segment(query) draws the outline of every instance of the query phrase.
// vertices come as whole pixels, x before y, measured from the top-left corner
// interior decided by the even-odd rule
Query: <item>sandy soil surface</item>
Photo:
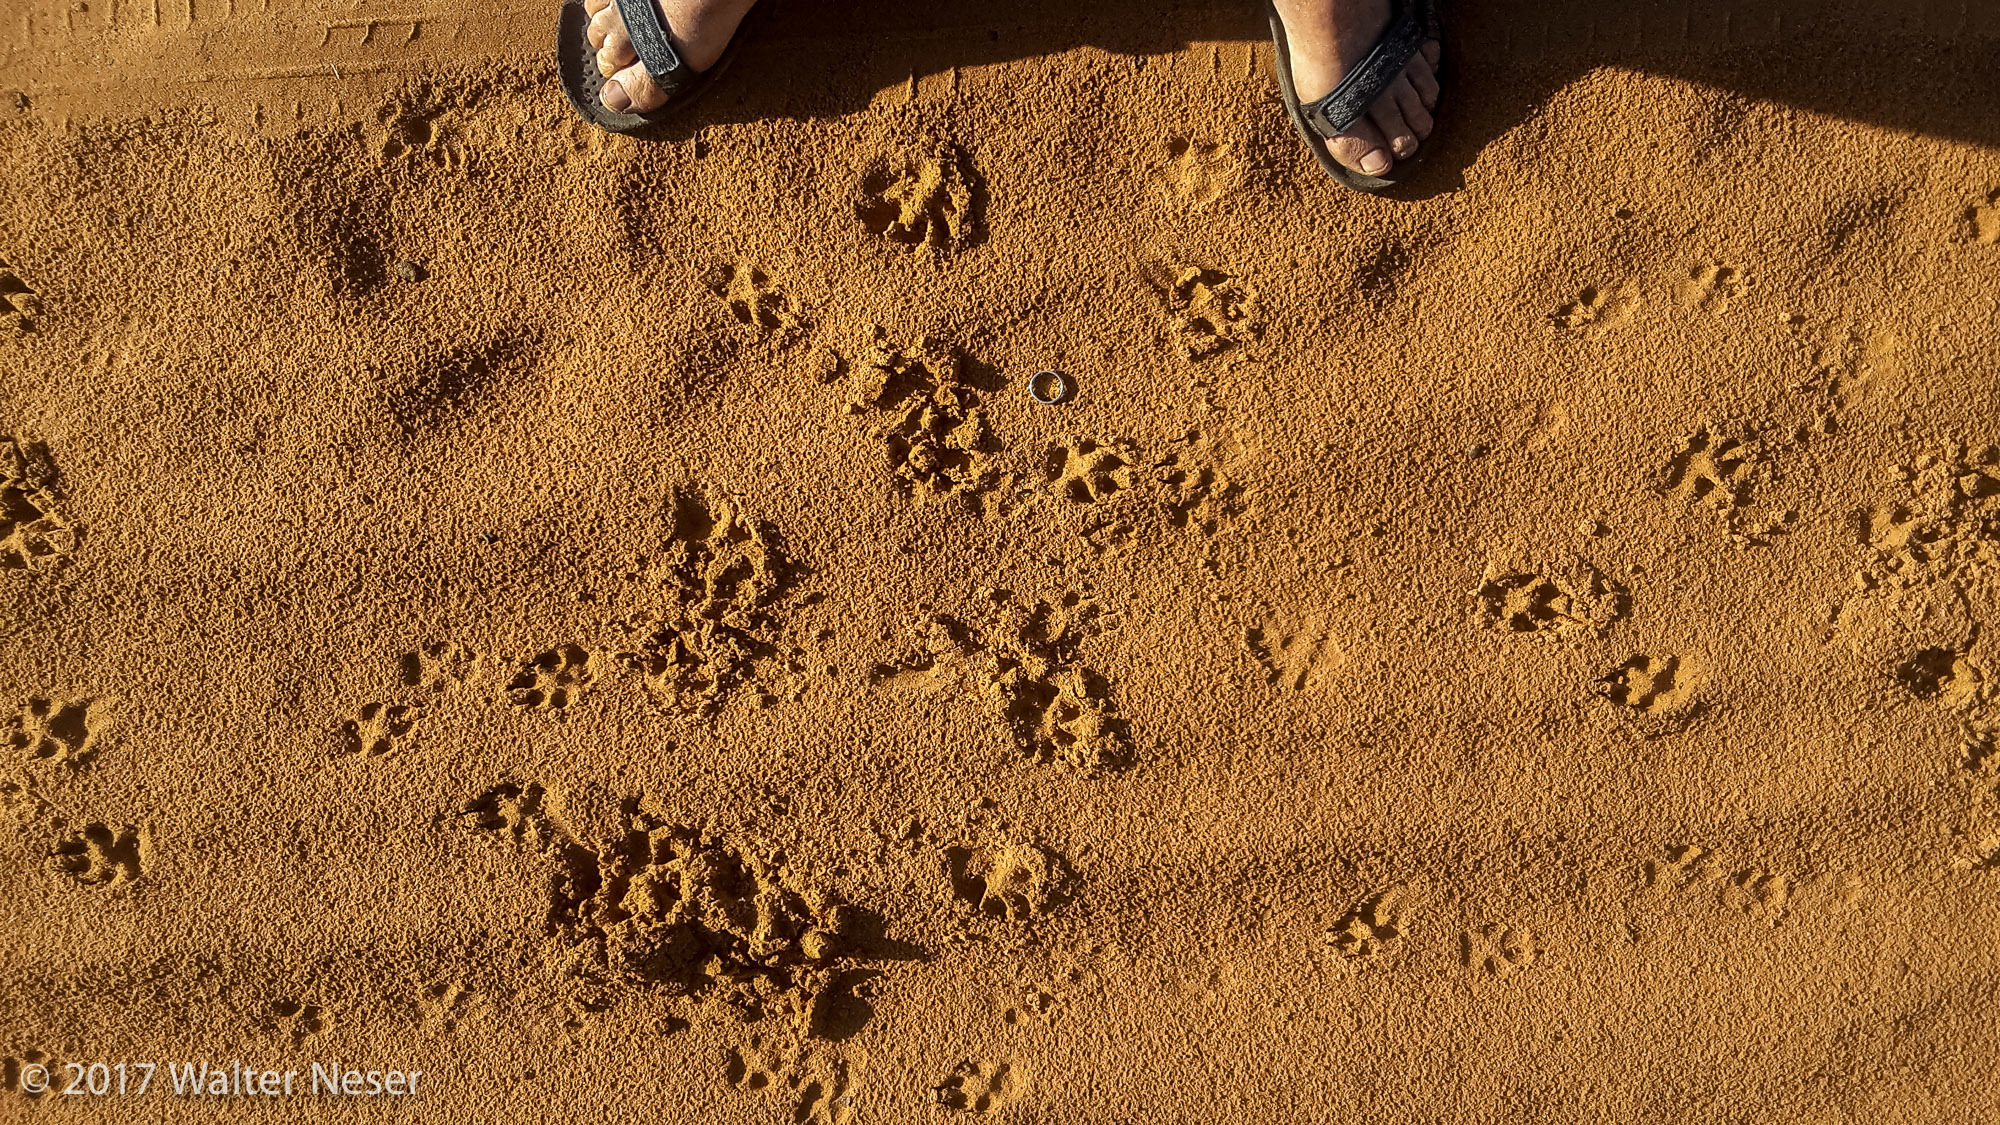
[[[788,4],[687,123],[640,142],[576,122],[553,81],[554,7],[215,0],[8,0],[0,86],[0,1121],[760,1122],[1991,1122],[2000,1111],[2000,401],[2000,11],[1959,4],[1462,4],[1452,17],[1445,124],[1423,176],[1390,200],[1349,195],[1319,175],[1279,110],[1260,12],[1247,5]],[[296,1097],[172,1095],[167,1063],[300,1072]],[[28,1096],[26,1077],[120,1061],[161,1066],[145,1096]],[[306,1094],[311,1066],[423,1072],[414,1096]],[[1072,401],[1037,406],[1025,386],[1044,367],[1073,377]]]

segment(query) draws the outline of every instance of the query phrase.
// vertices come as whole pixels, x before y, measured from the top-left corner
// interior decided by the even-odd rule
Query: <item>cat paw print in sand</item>
[[[1612,623],[1628,615],[1631,599],[1624,589],[1578,556],[1534,562],[1507,560],[1490,563],[1475,593],[1486,627],[1500,633],[1554,639],[1602,636]]]
[[[1051,447],[1045,459],[1045,473],[1052,491],[1074,503],[1089,504],[1105,500],[1133,486],[1133,464],[1138,456],[1129,444],[1104,445],[1089,439],[1083,439],[1070,446]]]
[[[1691,267],[1687,278],[1678,288],[1679,301],[1685,306],[1715,313],[1726,312],[1732,304],[1746,296],[1751,286],[1751,279],[1743,269],[1732,265],[1703,263]]]
[[[1628,321],[1636,314],[1639,304],[1638,293],[1629,287],[1613,289],[1587,284],[1581,289],[1576,298],[1560,305],[1551,317],[1559,329],[1594,339],[1601,338]]]
[[[362,706],[353,717],[344,720],[341,731],[344,754],[372,757],[386,756],[394,752],[413,729],[421,708],[409,705],[372,702]]]
[[[75,551],[81,534],[64,514],[56,470],[46,445],[29,437],[0,434],[0,570],[47,571]]]
[[[1164,159],[1158,166],[1156,184],[1160,194],[1187,210],[1196,210],[1208,206],[1239,188],[1245,179],[1245,165],[1235,145],[1226,141],[1207,141],[1185,136],[1175,136],[1167,139],[1164,146]]]
[[[1344,968],[1352,971],[1392,955],[1400,946],[1407,930],[1411,904],[1408,893],[1399,887],[1368,895],[1348,910],[1323,936],[1324,942],[1334,950]]]
[[[1015,1067],[1007,1061],[968,1060],[955,1067],[951,1074],[932,1088],[933,1099],[939,1107],[952,1112],[984,1116],[996,1114],[1019,1092],[1020,1078]]]
[[[724,302],[735,320],[755,331],[758,336],[788,341],[800,335],[809,325],[795,302],[772,282],[762,269],[742,263],[718,266],[706,279],[709,290]]]
[[[540,653],[519,664],[503,690],[504,700],[513,706],[524,710],[546,712],[561,712],[598,678],[601,662],[598,656],[577,645],[568,644]]]
[[[1535,964],[1542,952],[1530,930],[1526,927],[1497,924],[1488,924],[1463,932],[1461,936],[1461,964],[1482,975],[1498,979],[1505,979]]]
[[[106,887],[130,884],[140,877],[150,852],[151,837],[142,829],[129,825],[118,826],[97,822],[62,837],[51,850],[49,863],[52,870],[78,885],[92,887]]]
[[[329,1021],[321,1006],[289,998],[280,998],[270,1002],[263,1022],[264,1030],[288,1040],[296,1047],[325,1030]]]
[[[1025,922],[1048,914],[1066,900],[1067,869],[1061,858],[1035,843],[1018,842],[989,847],[950,847],[943,853],[954,899],[981,915],[1005,922]]]
[[[1594,690],[1613,705],[1641,733],[1650,738],[1684,730],[1705,708],[1695,691],[1703,675],[1700,660],[1673,654],[1656,656],[1637,653],[1594,683]]]
[[[845,413],[869,418],[868,434],[884,446],[896,492],[919,504],[947,500],[983,511],[986,495],[998,485],[1000,477],[993,455],[999,448],[979,392],[972,384],[968,359],[958,348],[930,337],[906,344],[892,342],[883,328],[876,326],[864,354],[848,368]]]
[[[977,233],[982,190],[978,176],[966,156],[954,148],[933,155],[881,161],[862,178],[862,199],[856,206],[856,213],[868,231],[895,243],[944,251],[956,250],[971,242]]]
[[[1177,270],[1170,282],[1162,286],[1174,337],[1182,353],[1190,360],[1204,360],[1260,338],[1264,329],[1257,294],[1236,277],[1217,269],[1192,266]]]
[[[9,747],[25,760],[72,766],[81,765],[94,754],[109,720],[110,705],[99,700],[32,697],[1,727]]]

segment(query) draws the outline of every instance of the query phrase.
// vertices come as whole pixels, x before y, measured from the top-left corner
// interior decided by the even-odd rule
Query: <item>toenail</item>
[[[1379,150],[1374,150],[1362,159],[1362,170],[1369,175],[1379,175],[1388,170],[1391,163],[1390,159]]]
[[[1415,140],[1410,137],[1398,137],[1394,143],[1394,150],[1398,156],[1406,156],[1415,148]]]
[[[601,95],[601,99],[606,106],[616,112],[624,112],[631,104],[630,98],[622,88],[622,84],[615,80],[605,82]]]

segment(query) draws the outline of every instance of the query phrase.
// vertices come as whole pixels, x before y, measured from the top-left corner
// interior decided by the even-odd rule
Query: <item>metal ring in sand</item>
[[[1028,389],[1031,398],[1038,403],[1045,405],[1054,405],[1065,401],[1069,396],[1071,388],[1066,379],[1061,373],[1053,370],[1041,370],[1029,378]]]

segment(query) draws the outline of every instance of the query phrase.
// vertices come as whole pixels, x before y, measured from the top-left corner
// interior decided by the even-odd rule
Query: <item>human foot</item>
[[[1293,83],[1300,106],[1309,106],[1328,95],[1369,53],[1391,23],[1391,0],[1272,0],[1283,25]],[[1325,143],[1330,154],[1342,167],[1373,177],[1385,177],[1399,160],[1413,156],[1434,127],[1432,113],[1440,94],[1437,73],[1442,47],[1436,39],[1426,39],[1399,74],[1356,122]]]
[[[615,0],[585,0],[585,9],[589,13],[588,42],[597,52],[598,71],[607,78],[601,94],[602,103],[613,112],[639,114],[659,107],[669,98],[639,61]],[[696,73],[704,72],[722,56],[742,19],[756,0],[654,0],[663,16],[671,44],[686,66]]]

